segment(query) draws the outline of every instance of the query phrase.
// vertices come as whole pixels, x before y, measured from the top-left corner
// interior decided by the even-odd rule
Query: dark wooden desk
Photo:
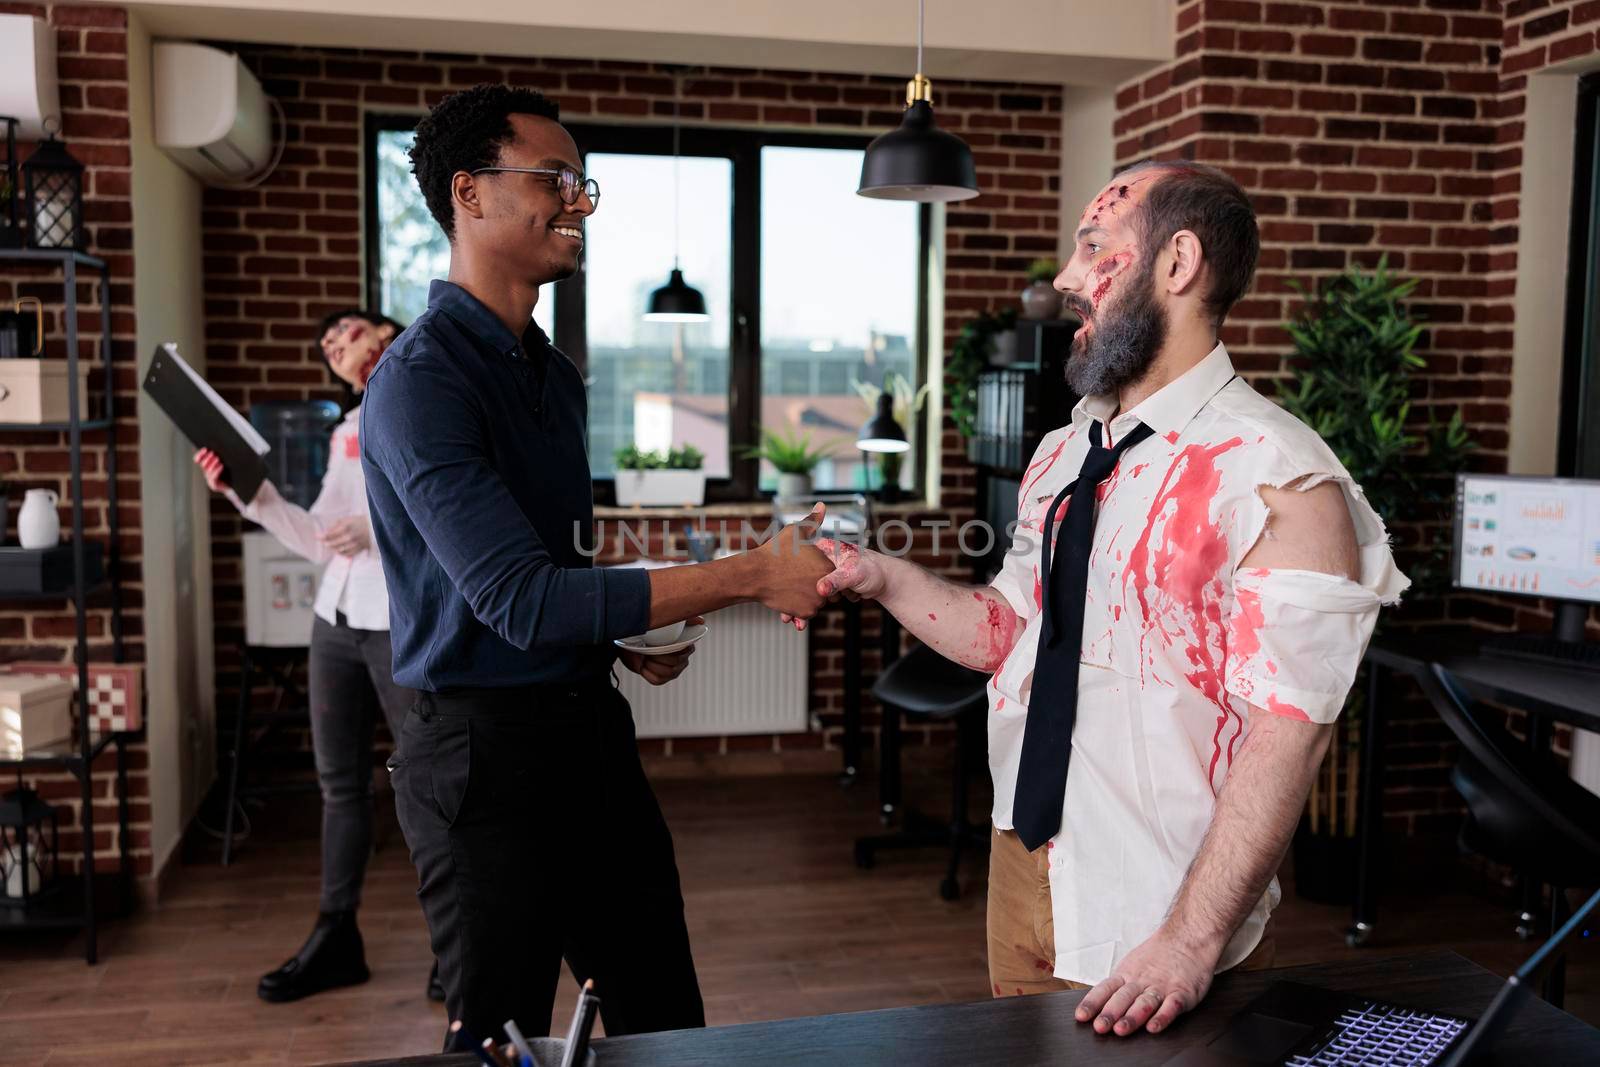
[[[1368,650],[1367,717],[1362,736],[1363,769],[1358,810],[1358,868],[1356,893],[1347,943],[1364,944],[1377,923],[1378,873],[1382,850],[1382,784],[1384,765],[1384,703],[1395,674],[1416,676],[1434,662],[1448,669],[1474,696],[1524,710],[1531,715],[1528,740],[1532,748],[1548,747],[1548,721],[1561,721],[1585,729],[1600,731],[1600,673],[1584,668],[1526,662],[1482,654],[1483,642],[1494,635],[1479,630],[1444,628],[1421,633],[1392,635],[1374,641]]]
[[[1211,1040],[1239,1009],[1274,979],[1287,979],[1363,994],[1421,1008],[1477,1017],[1504,981],[1452,952],[1431,955],[1345,962],[1221,977],[1202,1006],[1165,1034],[1124,1039],[1098,1036],[1073,1020],[1072,1011],[1082,992],[845,1014],[599,1040],[593,1046],[601,1067],[825,1064],[936,1067],[1089,1063],[1126,1067],[1157,1067],[1186,1047]],[[1507,1065],[1600,1063],[1600,1031],[1539,1000],[1525,1003],[1485,1063]],[[454,1054],[371,1062],[364,1067],[471,1067],[478,1062],[472,1055]]]

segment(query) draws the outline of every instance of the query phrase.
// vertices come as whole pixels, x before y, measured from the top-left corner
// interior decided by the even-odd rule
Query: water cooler
[[[246,644],[259,647],[304,647],[309,643],[314,617],[313,609],[320,577],[320,567],[291,552],[269,533],[256,527],[242,535]],[[259,403],[250,408],[250,421],[272,447],[265,457],[271,480],[282,498],[308,509],[315,500],[328,463],[330,434],[342,416],[336,403],[326,400]]]

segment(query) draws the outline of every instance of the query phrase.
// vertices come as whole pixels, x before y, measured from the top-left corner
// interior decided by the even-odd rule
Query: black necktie
[[[1151,427],[1140,423],[1113,448],[1101,447],[1101,424],[1092,423],[1089,449],[1076,480],[1066,486],[1051,503],[1043,523],[1040,576],[1043,593],[1043,627],[1038,646],[1013,805],[1013,826],[1027,849],[1033,851],[1055,835],[1061,822],[1076,710],[1088,568],[1093,542],[1098,486],[1111,475],[1123,453],[1152,434]],[[1056,512],[1070,495],[1071,500],[1061,525],[1059,540],[1061,560],[1052,568],[1051,536]]]

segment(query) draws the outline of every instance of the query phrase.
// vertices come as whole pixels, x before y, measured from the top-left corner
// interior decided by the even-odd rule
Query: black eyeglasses
[[[553,176],[553,184],[564,203],[571,205],[576,203],[580,194],[587,195],[593,208],[597,208],[601,193],[597,180],[590,178],[586,179],[571,167],[551,168],[498,167],[484,167],[471,172],[474,176],[485,173],[500,172],[524,173]]]

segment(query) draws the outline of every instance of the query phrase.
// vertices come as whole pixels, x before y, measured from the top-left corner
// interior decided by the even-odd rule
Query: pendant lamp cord
[[[680,206],[680,181],[679,177],[680,141],[681,73],[675,71],[674,76],[673,168],[674,210],[674,271],[680,269],[679,258],[680,224],[679,220]]]
[[[918,24],[916,73],[921,76],[924,72],[923,60],[924,48],[923,33],[925,0],[919,0],[918,7]]]

